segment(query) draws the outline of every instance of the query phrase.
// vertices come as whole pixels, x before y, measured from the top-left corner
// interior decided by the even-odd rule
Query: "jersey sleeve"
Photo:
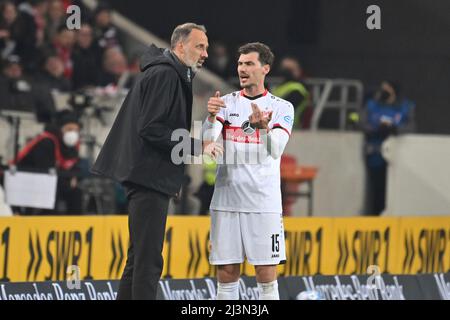
[[[282,102],[282,104],[274,114],[271,121],[272,125],[269,127],[272,129],[281,129],[288,133],[289,137],[291,134],[294,121],[294,109],[292,104],[288,102]]]

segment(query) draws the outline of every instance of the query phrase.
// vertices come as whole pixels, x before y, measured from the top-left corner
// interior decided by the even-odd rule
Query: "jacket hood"
[[[191,83],[194,76],[194,74],[190,67],[185,66],[169,49],[159,48],[152,44],[147,49],[141,57],[140,62],[140,68],[142,72],[153,66],[158,65],[166,64],[172,66],[176,70],[180,77],[186,82]]]

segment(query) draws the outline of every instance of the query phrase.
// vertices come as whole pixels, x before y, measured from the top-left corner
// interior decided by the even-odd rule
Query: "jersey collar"
[[[242,96],[250,100],[255,100],[259,98],[267,95],[268,93],[268,89],[264,89],[266,90],[261,94],[253,97],[250,97],[244,94],[244,90],[241,90],[240,92],[240,96]]]

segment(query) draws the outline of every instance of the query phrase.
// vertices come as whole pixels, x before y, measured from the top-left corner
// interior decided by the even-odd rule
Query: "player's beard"
[[[256,86],[255,84],[250,82],[244,83],[240,82],[240,85],[242,89],[246,89]]]

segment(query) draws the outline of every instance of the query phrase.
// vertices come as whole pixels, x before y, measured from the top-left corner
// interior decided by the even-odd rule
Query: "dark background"
[[[450,0],[386,0],[382,1],[348,0],[269,0],[247,1],[239,0],[217,1],[196,0],[188,1],[138,1],[110,0],[114,8],[148,30],[168,41],[175,25],[190,21],[207,26],[210,43],[220,40],[227,44],[233,53],[241,43],[256,41],[264,42],[271,46],[278,57],[288,54],[296,54],[301,60],[307,75],[313,77],[348,78],[361,79],[368,91],[384,79],[396,80],[401,83],[404,94],[417,103],[416,118],[419,133],[439,133],[450,134]],[[382,30],[367,30],[366,25],[366,9],[371,3],[381,7]]]

